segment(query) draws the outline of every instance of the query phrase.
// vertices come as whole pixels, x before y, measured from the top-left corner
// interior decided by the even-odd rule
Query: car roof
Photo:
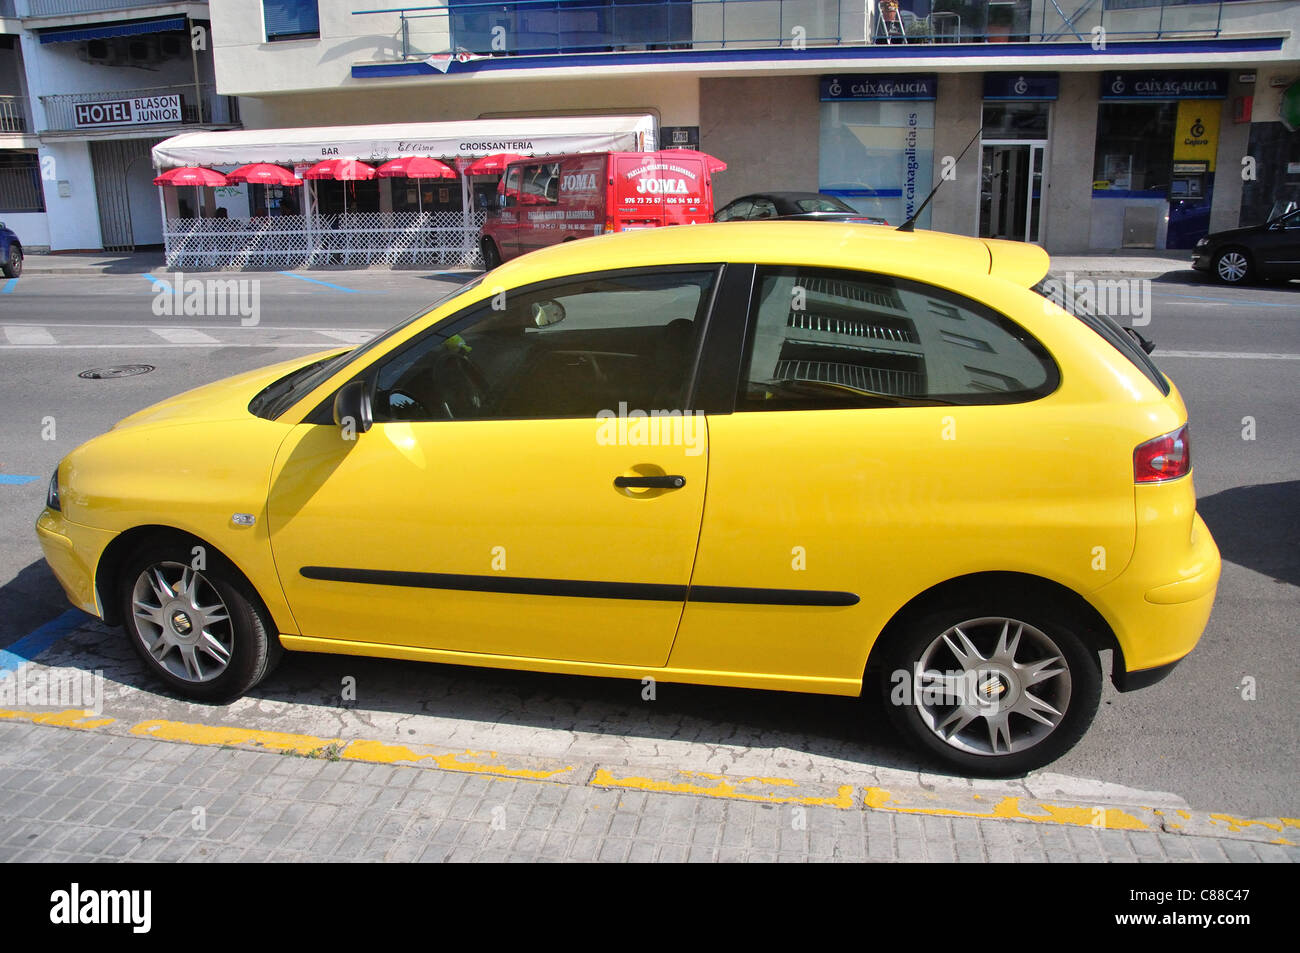
[[[837,199],[837,197],[816,192],[802,191],[775,191],[773,192],[758,192],[745,195],[732,201],[762,199],[771,199],[792,202],[803,200],[825,198]]]
[[[623,232],[548,246],[511,260],[492,273],[508,284],[515,286],[572,274],[663,265],[736,262],[877,271],[925,280],[928,273],[940,270],[992,275],[1028,288],[1042,279],[1048,270],[1049,256],[1040,246],[1018,242],[975,238],[925,230],[905,232],[883,227],[865,228],[855,223],[797,220],[770,220],[683,225]],[[495,284],[490,276],[484,287]]]

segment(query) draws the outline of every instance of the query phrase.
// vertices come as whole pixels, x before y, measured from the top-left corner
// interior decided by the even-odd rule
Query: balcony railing
[[[28,15],[34,17],[59,16],[117,11],[158,5],[168,0],[27,0]]]
[[[164,97],[174,95],[180,96],[180,124],[234,125],[239,123],[238,102],[236,97],[218,95],[211,84],[200,85],[197,89],[193,83],[169,86],[44,96],[40,97],[46,120],[46,129],[53,131],[69,131],[83,129],[128,128],[130,123],[78,123],[78,106],[116,102],[145,97]],[[176,121],[163,120],[160,125],[176,125]]]
[[[355,16],[383,16],[395,32],[397,58],[408,61],[456,51],[488,56],[674,49],[789,48],[883,44],[976,43],[1068,43],[1192,37],[1218,37],[1223,30],[1224,6],[1245,0],[875,0],[639,0],[446,0],[446,6],[425,6],[353,11]]]
[[[0,95],[0,134],[22,134],[30,131],[30,126],[28,122],[25,97],[8,95]]]

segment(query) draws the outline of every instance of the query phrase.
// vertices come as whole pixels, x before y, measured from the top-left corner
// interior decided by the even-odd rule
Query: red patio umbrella
[[[468,175],[475,175],[498,174],[504,172],[507,165],[513,162],[529,158],[523,155],[508,153],[499,153],[478,158],[469,163],[463,171]]]
[[[381,178],[402,177],[419,179],[432,178],[457,178],[457,173],[453,168],[438,160],[427,157],[402,157],[386,162],[377,168],[376,172]],[[422,190],[417,190],[418,210],[422,213]]]
[[[153,180],[156,185],[185,186],[196,186],[196,205],[200,219],[202,216],[202,206],[199,189],[206,186],[223,186],[228,184],[227,176],[213,170],[196,167],[177,167],[161,174]]]
[[[376,174],[375,168],[359,160],[347,158],[338,158],[321,161],[317,163],[303,173],[303,178],[315,180],[328,179],[347,181],[369,180],[374,178]],[[343,215],[346,214],[346,202],[347,194],[345,186]]]
[[[709,172],[712,173],[726,171],[727,165],[724,161],[714,156],[690,149],[665,149],[657,151],[658,155],[667,158],[704,158]]]
[[[280,166],[267,163],[255,163],[242,166],[225,175],[230,182],[242,182],[285,187],[294,187],[302,185],[302,180],[286,169]]]

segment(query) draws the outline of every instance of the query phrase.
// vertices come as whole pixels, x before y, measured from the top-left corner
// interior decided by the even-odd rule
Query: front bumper
[[[86,612],[102,618],[102,608],[98,601],[95,584],[95,572],[101,555],[117,533],[85,526],[67,520],[60,512],[46,508],[38,517],[35,528],[45,558],[72,604]]]

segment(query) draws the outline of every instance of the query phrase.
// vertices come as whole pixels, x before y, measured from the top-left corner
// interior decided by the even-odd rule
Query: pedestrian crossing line
[[[47,345],[55,343],[55,338],[47,329],[40,327],[4,326],[4,335],[9,344],[28,345]]]
[[[203,332],[190,328],[150,328],[152,332],[170,343],[179,344],[212,344],[219,343],[217,339]]]
[[[342,342],[352,344],[359,344],[367,342],[376,336],[376,332],[364,331],[326,330],[320,330],[317,333]]]

